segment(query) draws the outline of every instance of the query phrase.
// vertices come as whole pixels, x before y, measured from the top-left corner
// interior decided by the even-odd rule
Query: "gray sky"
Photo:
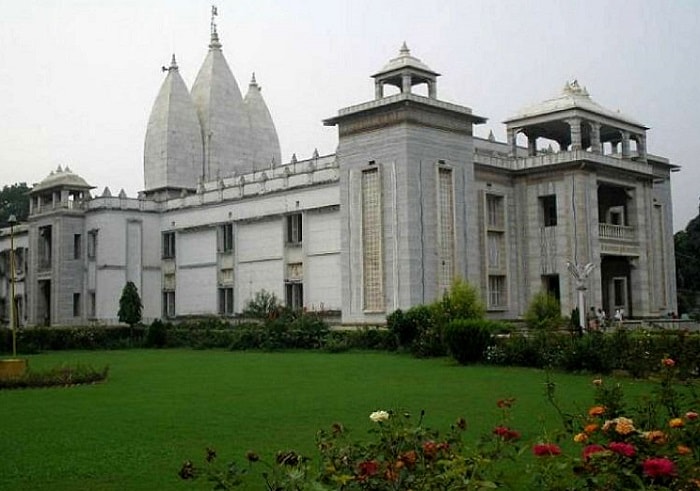
[[[694,160],[700,153],[700,63],[696,52],[700,39],[700,2],[695,0],[657,1],[565,1],[367,0],[218,1],[218,29],[226,58],[244,95],[253,70],[278,128],[284,162],[295,152],[300,159],[310,157],[315,147],[322,155],[336,151],[337,129],[322,126],[321,119],[334,115],[340,107],[371,100],[374,88],[369,77],[396,55],[404,39],[415,55],[443,76],[438,81],[438,98],[472,107],[475,113],[489,118],[488,123],[477,128],[477,135],[486,136],[491,129],[499,140],[505,140],[504,119],[526,106],[557,95],[567,80],[577,78],[596,102],[648,125],[648,152],[664,156],[684,168],[673,176],[674,230],[682,229],[698,212],[700,168]],[[161,69],[175,52],[184,80],[190,88],[207,51],[211,2],[199,0],[41,1],[0,0],[0,186],[21,181],[37,183],[59,165],[68,165],[101,192],[105,186],[133,197],[143,186],[143,139],[150,110],[164,76]]]

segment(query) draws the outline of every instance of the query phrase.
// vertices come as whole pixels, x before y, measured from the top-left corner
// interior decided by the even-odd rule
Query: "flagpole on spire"
[[[211,21],[210,25],[211,29],[211,35],[213,36],[217,34],[217,30],[215,21],[215,17],[218,16],[218,11],[216,5],[212,4],[211,9]]]

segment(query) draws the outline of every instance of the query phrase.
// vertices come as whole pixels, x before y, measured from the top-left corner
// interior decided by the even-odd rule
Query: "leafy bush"
[[[121,326],[108,327],[104,326],[86,326],[82,327],[46,327],[24,328],[17,331],[18,346],[22,349],[22,353],[35,353],[49,350],[53,351],[64,350],[104,350],[133,348],[142,346],[145,329],[139,326],[132,328]],[[6,351],[11,352],[11,334],[9,330],[0,329],[0,351]]]
[[[441,300],[435,303],[436,315],[440,318],[439,322],[446,324],[451,321],[457,319],[483,319],[486,311],[485,306],[477,289],[468,283],[458,278],[453,281],[449,291],[445,292]]]
[[[268,291],[264,289],[263,290],[256,292],[253,299],[249,300],[242,313],[244,317],[263,320],[273,318],[277,316],[282,305],[274,293]]]
[[[539,292],[532,299],[524,316],[528,328],[535,330],[552,330],[556,329],[562,325],[561,310],[558,300],[553,296],[546,292]]]
[[[493,344],[493,336],[497,332],[506,328],[502,323],[493,321],[477,319],[456,319],[447,324],[444,333],[444,339],[450,353],[459,363],[464,365],[479,362],[485,359],[487,348]]]
[[[16,378],[6,379],[0,379],[0,389],[35,388],[43,387],[68,386],[98,382],[103,381],[107,378],[108,372],[108,366],[101,370],[97,370],[90,366],[80,365],[72,366],[62,366],[43,371],[28,370],[23,376]]]
[[[155,319],[146,331],[145,346],[151,348],[162,348],[166,346],[167,342],[167,329],[166,324],[159,319]]]

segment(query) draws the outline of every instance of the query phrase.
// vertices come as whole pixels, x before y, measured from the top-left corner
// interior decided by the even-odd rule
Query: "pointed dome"
[[[215,26],[213,25],[209,50],[192,87],[192,96],[201,125],[204,150],[204,180],[210,180],[250,170],[249,123],[239,87],[221,50],[221,46]]]
[[[168,73],[155,100],[149,119],[144,146],[144,168],[145,190],[152,190],[164,188],[183,188],[194,189],[202,169],[203,155],[201,129],[195,108],[189,92],[179,73],[174,54],[170,66],[166,69]]]
[[[261,93],[261,87],[256,83],[255,74],[253,74],[244,102],[248,115],[250,127],[251,160],[254,167],[262,167],[258,164],[268,165],[271,162],[281,163],[281,154],[279,141],[272,117]]]

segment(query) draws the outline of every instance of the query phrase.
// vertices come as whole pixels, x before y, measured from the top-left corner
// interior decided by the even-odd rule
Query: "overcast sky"
[[[674,230],[682,229],[697,214],[700,189],[700,69],[700,0],[581,1],[353,0],[241,1],[218,1],[218,29],[224,53],[244,95],[254,71],[278,129],[284,162],[295,152],[299,159],[310,157],[316,147],[321,154],[334,153],[337,143],[336,127],[323,127],[320,120],[334,115],[339,108],[373,99],[372,75],[396,54],[405,40],[413,54],[443,76],[438,79],[438,98],[466,106],[490,120],[477,128],[477,135],[486,136],[491,129],[499,140],[506,139],[502,121],[523,107],[558,95],[566,81],[577,78],[596,102],[648,125],[648,150],[684,168],[673,176]],[[207,52],[211,2],[199,0],[41,1],[0,0],[0,186],[17,182],[38,183],[59,165],[67,165],[101,192],[104,187],[133,196],[143,187],[143,144],[148,116],[164,75],[161,69],[175,52],[184,81],[190,88]]]

